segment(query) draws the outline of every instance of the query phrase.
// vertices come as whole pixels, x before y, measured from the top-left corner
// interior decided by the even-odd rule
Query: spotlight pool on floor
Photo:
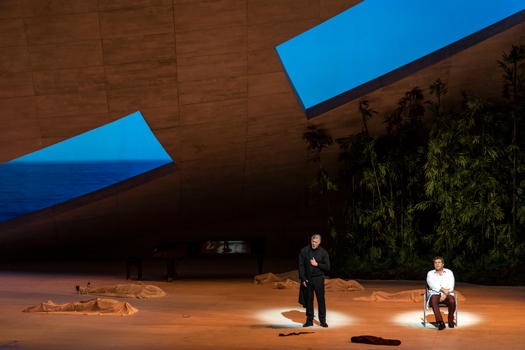
[[[412,310],[414,311],[410,311],[398,314],[392,318],[392,322],[402,325],[412,327],[424,328],[429,329],[435,329],[437,328],[427,321],[426,327],[423,326],[422,319],[422,310],[416,310],[418,311]],[[458,328],[468,327],[477,324],[481,322],[481,317],[474,313],[463,311],[458,312]]]
[[[303,328],[302,326],[306,319],[305,309],[290,307],[283,307],[281,308],[274,308],[262,310],[256,313],[255,317],[270,328]],[[327,322],[330,328],[345,326],[357,323],[356,322],[356,318],[344,313],[328,310],[327,311]],[[319,326],[317,317],[315,319],[313,328],[323,328]]]

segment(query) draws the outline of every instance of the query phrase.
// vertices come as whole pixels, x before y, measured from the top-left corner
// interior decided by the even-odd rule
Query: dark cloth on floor
[[[351,342],[356,343],[363,343],[367,344],[380,345],[399,346],[401,344],[401,340],[391,339],[387,339],[380,337],[368,335],[364,335],[360,336],[355,336],[351,338]]]
[[[312,334],[316,332],[292,332],[290,333],[279,333],[279,336],[292,336],[306,334]]]

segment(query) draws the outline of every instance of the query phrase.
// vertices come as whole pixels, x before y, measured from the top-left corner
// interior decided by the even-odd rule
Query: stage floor
[[[254,285],[250,279],[183,280],[172,282],[144,281],[160,287],[168,293],[166,297],[154,299],[124,299],[140,310],[132,316],[104,316],[37,314],[23,313],[22,309],[49,300],[60,303],[91,299],[96,296],[76,295],[74,285],[85,285],[88,281],[97,286],[130,282],[123,279],[101,275],[85,275],[9,272],[0,272],[0,349],[127,349],[376,349],[382,346],[349,343],[350,337],[360,335],[371,335],[402,340],[403,349],[525,349],[525,287],[497,287],[462,284],[456,286],[468,299],[459,305],[459,328],[438,331],[429,324],[426,329],[421,326],[421,304],[411,302],[375,302],[353,301],[352,297],[367,296],[377,290],[392,292],[421,288],[422,283],[411,281],[360,281],[366,289],[360,292],[327,292],[328,321],[330,328],[301,328],[305,311],[296,303],[298,291],[273,289],[269,286]],[[279,338],[279,333],[300,332],[301,330],[315,333]]]

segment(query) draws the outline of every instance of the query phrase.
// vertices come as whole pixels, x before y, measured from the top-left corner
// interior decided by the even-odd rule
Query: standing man
[[[448,322],[449,328],[454,328],[454,315],[456,308],[454,293],[455,279],[452,271],[448,269],[444,268],[444,259],[438,256],[433,259],[434,266],[434,270],[429,271],[427,274],[427,283],[430,294],[430,304],[433,310],[439,330],[442,330],[446,328],[439,309],[439,302],[445,303],[448,307]]]
[[[311,236],[310,245],[301,249],[299,256],[299,275],[301,282],[301,288],[305,289],[306,299],[306,311],[307,319],[303,327],[308,327],[313,326],[314,312],[313,301],[314,291],[317,299],[319,320],[322,327],[328,327],[326,320],[326,310],[324,294],[325,292],[324,282],[325,276],[324,274],[330,270],[330,265],[329,256],[326,250],[320,246],[321,237],[318,233]]]

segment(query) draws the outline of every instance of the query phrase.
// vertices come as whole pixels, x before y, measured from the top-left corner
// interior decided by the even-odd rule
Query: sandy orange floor
[[[22,313],[22,309],[50,299],[57,303],[89,299],[74,293],[74,286],[89,281],[98,286],[127,282],[122,279],[104,276],[24,273],[0,273],[0,349],[218,349],[378,349],[382,346],[355,344],[349,342],[350,336],[367,334],[402,340],[401,349],[525,349],[525,287],[491,287],[465,284],[457,286],[468,299],[460,305],[460,315],[470,315],[469,322],[477,318],[478,323],[439,332],[430,326],[426,329],[417,326],[420,304],[401,302],[385,304],[351,300],[357,296],[368,296],[374,289],[394,292],[422,287],[421,283],[410,281],[361,281],[367,290],[360,292],[332,292],[327,295],[329,329],[309,328],[316,333],[289,337],[278,337],[279,333],[306,330],[302,328],[279,328],[284,326],[294,327],[294,321],[303,322],[304,313],[296,303],[297,292],[293,290],[277,290],[267,286],[254,285],[250,280],[182,280],[174,282],[146,282],[161,287],[168,293],[167,297],[156,299],[125,299],[141,311],[128,317],[71,315],[47,315]],[[416,319],[394,320],[412,311]]]

